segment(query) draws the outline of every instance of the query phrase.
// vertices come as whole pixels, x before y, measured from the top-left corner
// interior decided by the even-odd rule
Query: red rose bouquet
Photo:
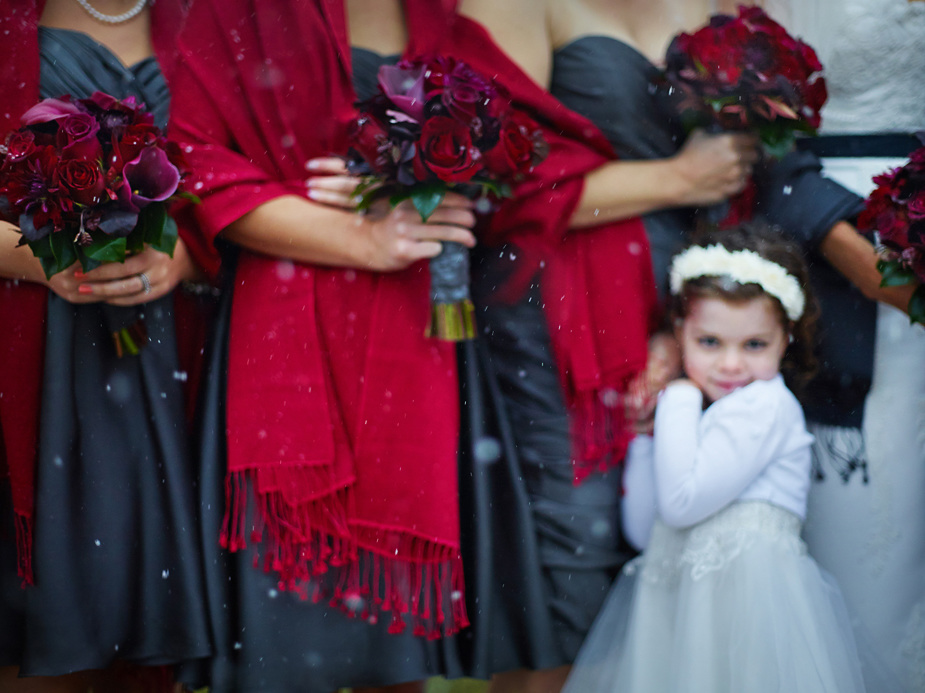
[[[481,197],[510,195],[508,184],[532,169],[546,156],[547,146],[535,121],[511,107],[510,100],[494,83],[462,62],[444,56],[427,60],[409,61],[379,69],[379,94],[357,105],[360,112],[353,129],[347,167],[366,179],[358,188],[361,210],[377,199],[388,198],[393,206],[409,198],[426,221],[450,190]],[[469,295],[468,249],[458,244],[445,242],[442,254],[430,261],[433,314],[428,334],[453,341],[475,337],[473,308]]]
[[[714,15],[707,25],[692,34],[682,33],[673,39],[667,51],[665,77],[669,85],[681,94],[680,108],[682,120],[689,131],[698,127],[716,130],[756,132],[768,156],[779,159],[792,148],[798,131],[814,135],[821,122],[820,111],[827,98],[825,81],[821,74],[822,66],[810,45],[793,37],[760,8],[739,6],[738,16]],[[730,225],[752,217],[756,188],[750,180],[744,191],[729,201],[729,209],[720,226]]]
[[[87,99],[72,100],[69,96],[41,101],[21,117],[22,127],[8,135],[0,151],[0,216],[18,226],[22,237],[19,245],[29,245],[48,278],[78,262],[88,272],[103,263],[124,262],[126,255],[139,252],[147,245],[172,255],[177,239],[177,226],[167,213],[167,204],[179,196],[178,189],[186,173],[181,151],[153,125],[153,116],[131,97],[123,101],[98,91]],[[146,341],[144,325],[136,312],[129,314],[123,308],[121,317],[113,332],[117,352],[136,354]]]
[[[866,200],[865,209],[858,217],[858,228],[862,231],[875,231],[881,246],[882,258],[878,264],[882,277],[882,286],[900,286],[919,282],[907,307],[911,321],[925,324],[925,263],[925,145],[913,152],[905,165],[873,178],[877,187]],[[925,143],[925,132],[918,135]]]
[[[825,81],[821,74],[822,66],[812,48],[791,35],[760,8],[739,6],[738,16],[714,15],[706,26],[691,34],[682,33],[672,40],[666,56],[666,75],[668,82],[684,95],[682,115],[691,127],[717,126],[723,130],[756,131],[769,155],[779,158],[791,148],[797,132],[815,133],[821,122],[820,111],[827,98]]]

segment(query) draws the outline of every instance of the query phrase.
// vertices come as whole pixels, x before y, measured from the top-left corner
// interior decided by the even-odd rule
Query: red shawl
[[[263,567],[279,573],[281,586],[307,595],[308,579],[322,574],[335,602],[350,607],[364,602],[373,618],[380,609],[391,610],[393,631],[404,628],[403,614],[411,614],[417,634],[435,636],[467,625],[463,602],[457,491],[458,396],[454,345],[423,337],[429,309],[427,263],[400,272],[376,273],[308,265],[242,251],[235,279],[227,378],[227,511],[221,542],[233,551],[243,548],[247,539],[262,544]],[[355,115],[345,11],[341,0],[200,0],[193,6],[174,87],[173,135],[181,140],[193,170],[203,172],[193,187],[203,203],[192,208],[204,236],[213,240],[225,226],[263,203],[285,194],[304,195],[305,162],[314,157],[346,152],[347,124]],[[442,34],[446,16],[434,0],[405,0],[411,41],[408,54],[433,51],[427,41]],[[256,525],[247,526],[248,487],[256,498]],[[319,580],[312,582],[313,597],[320,598]]]
[[[489,243],[514,243],[520,256],[514,275],[498,299],[516,301],[537,272],[542,268],[541,289],[554,352],[572,424],[576,482],[593,472],[621,462],[631,437],[621,401],[631,378],[645,367],[648,335],[653,326],[657,300],[647,238],[641,219],[636,218],[568,232],[569,222],[580,198],[585,174],[616,157],[604,135],[588,120],[566,108],[525,74],[496,46],[485,29],[467,18],[458,15],[442,49],[494,78],[510,92],[515,103],[542,123],[551,148],[550,155],[516,191],[513,199],[504,203],[492,220]]]
[[[33,581],[31,558],[34,483],[44,352],[47,289],[38,285],[0,279],[0,423],[0,430],[6,463],[5,473],[9,475],[16,526],[19,575],[30,585]],[[0,13],[0,64],[4,65],[0,79],[0,91],[4,96],[4,106],[0,111],[0,140],[8,132],[20,127],[19,116],[39,100],[39,67],[38,22],[44,7],[44,0],[20,3]],[[182,0],[159,0],[152,8],[152,35],[155,52],[163,69],[166,73],[175,56],[175,38],[183,19]]]

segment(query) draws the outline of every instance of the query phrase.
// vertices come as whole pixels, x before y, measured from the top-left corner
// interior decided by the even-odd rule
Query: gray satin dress
[[[20,664],[22,675],[53,675],[106,666],[120,659],[146,665],[167,665],[210,655],[211,637],[206,617],[193,466],[187,437],[182,379],[178,362],[171,295],[142,306],[150,342],[138,356],[116,357],[103,308],[98,305],[73,305],[50,293],[47,316],[46,347],[36,483],[33,562],[37,584],[17,594],[5,591],[15,603],[17,634],[0,654],[8,664]],[[166,84],[154,57],[126,69],[108,49],[79,32],[40,28],[41,97],[86,97],[97,90],[122,98],[132,95],[150,107],[159,126],[164,127],[170,100]]]

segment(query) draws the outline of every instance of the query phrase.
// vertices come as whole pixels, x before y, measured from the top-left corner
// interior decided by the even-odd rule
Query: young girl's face
[[[688,314],[680,327],[678,336],[682,351],[683,364],[687,377],[698,386],[711,403],[756,380],[769,380],[779,372],[780,364],[788,343],[787,332],[782,324],[779,310],[772,299],[764,295],[744,302],[731,302],[718,298],[699,298],[691,301]]]

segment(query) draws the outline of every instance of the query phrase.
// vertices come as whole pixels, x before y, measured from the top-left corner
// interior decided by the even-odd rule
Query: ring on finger
[[[142,290],[144,294],[149,294],[151,291],[151,283],[149,279],[146,274],[143,272],[137,275],[140,280],[142,284]]]

